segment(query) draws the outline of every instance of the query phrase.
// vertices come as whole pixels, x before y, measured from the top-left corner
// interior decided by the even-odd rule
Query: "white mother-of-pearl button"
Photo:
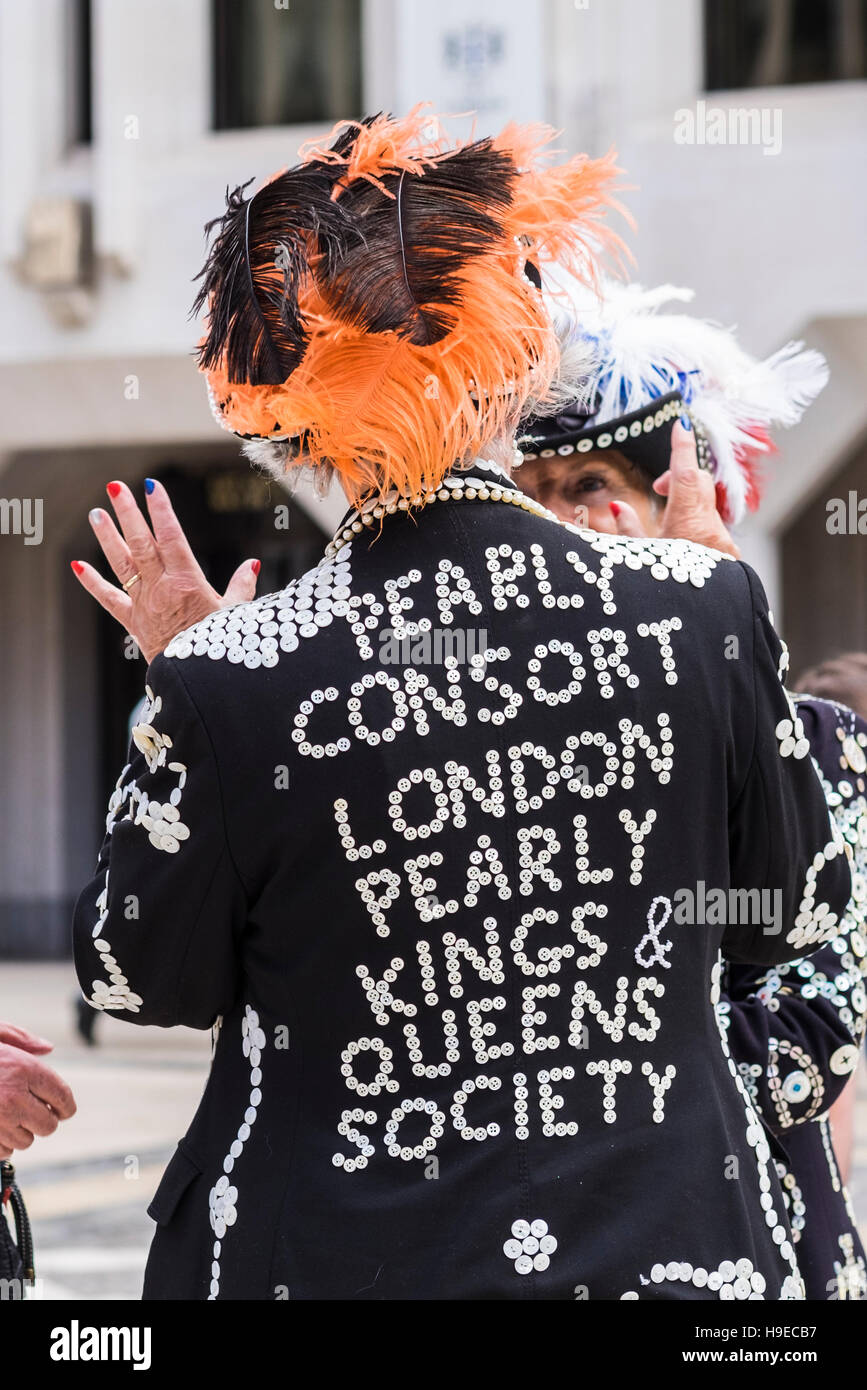
[[[829,1060],[830,1069],[836,1075],[844,1075],[854,1071],[859,1059],[859,1049],[852,1044],[845,1044],[834,1051]]]

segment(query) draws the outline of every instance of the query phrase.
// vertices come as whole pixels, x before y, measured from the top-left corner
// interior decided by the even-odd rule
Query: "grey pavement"
[[[21,1025],[55,1042],[55,1051],[45,1059],[61,1073],[76,1094],[78,1112],[51,1137],[41,1139],[14,1160],[33,1224],[39,1284],[36,1295],[45,1299],[131,1300],[140,1298],[144,1264],[154,1225],[145,1211],[178,1138],[186,1131],[202,1093],[210,1061],[210,1034],[189,1030],[131,1026],[103,1014],[97,1020],[97,1046],[89,1049],[75,1033],[73,1007],[77,989],[69,963],[13,963],[0,961],[0,1019]],[[850,1189],[863,1233],[867,1234],[867,1077],[862,1066],[855,1122],[856,1144]]]
[[[73,1006],[77,987],[70,963],[9,963],[0,961],[0,1019],[15,1023],[54,1042],[55,1050],[44,1059],[71,1085],[78,1105],[76,1116],[61,1124],[53,1137],[41,1138],[13,1159],[33,1225],[40,1298],[139,1299],[144,1264],[154,1225],[145,1211],[178,1138],[186,1131],[201,1096],[210,1061],[210,1032],[130,1026],[102,1013],[96,1020],[97,1046],[89,1048],[76,1036]]]

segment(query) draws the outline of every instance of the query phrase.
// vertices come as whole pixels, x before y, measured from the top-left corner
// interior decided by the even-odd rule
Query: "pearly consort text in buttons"
[[[539,642],[523,668],[505,645],[472,652],[463,663],[452,652],[443,656],[443,675],[434,678],[411,664],[382,665],[365,673],[344,691],[333,685],[313,689],[299,703],[292,721],[291,739],[300,756],[317,758],[342,756],[361,743],[373,747],[394,742],[403,735],[428,736],[436,717],[460,729],[472,722],[500,727],[515,719],[527,699],[553,706],[568,704],[586,689],[590,664],[600,697],[607,700],[615,696],[615,677],[633,689],[641,683],[625,659],[630,651],[625,630],[605,627],[588,632],[588,653],[584,653],[565,637]],[[637,637],[655,640],[665,681],[671,685],[677,682],[676,663],[670,635],[682,628],[677,616],[636,625]],[[405,646],[398,628],[388,630],[388,642],[412,659],[417,635],[420,648],[431,624],[422,618]],[[466,680],[484,687],[468,702]]]
[[[668,541],[662,549],[648,542],[610,549],[594,535],[591,546],[601,551],[598,572],[573,550],[565,557],[583,582],[582,591],[553,594],[542,546],[531,544],[528,554],[505,543],[485,551],[489,592],[483,596],[496,610],[544,608],[564,611],[564,634],[539,642],[526,662],[516,663],[508,647],[502,645],[464,653],[465,661],[448,650],[436,679],[418,668],[430,663],[431,618],[410,616],[421,606],[436,607],[439,635],[456,633],[466,640],[487,635],[477,626],[485,608],[461,565],[442,557],[432,575],[416,569],[384,581],[380,592],[353,593],[348,583],[331,590],[326,586],[312,590],[318,610],[298,613],[287,596],[279,612],[267,607],[269,636],[262,641],[275,644],[284,627],[273,620],[289,619],[284,640],[297,647],[296,619],[302,636],[316,636],[335,616],[350,626],[361,659],[377,665],[343,691],[332,685],[310,691],[296,709],[291,738],[301,757],[340,757],[361,742],[373,747],[392,742],[407,732],[426,737],[436,716],[460,729],[471,721],[500,726],[515,718],[527,699],[557,707],[592,687],[606,701],[615,695],[615,679],[634,690],[641,682],[629,663],[630,643],[655,643],[666,684],[677,684],[677,671],[672,635],[683,628],[679,616],[658,616],[639,622],[629,631],[605,622],[618,612],[611,581],[617,563],[636,570],[650,564],[652,575],[702,583],[716,563]],[[575,647],[567,614],[590,604],[599,610],[598,627],[591,621],[586,630],[586,651]],[[250,611],[246,642],[258,642],[255,611]],[[392,705],[390,718],[371,708],[372,698]],[[469,681],[481,686],[468,706]],[[454,627],[458,623],[470,623],[470,632]],[[339,577],[351,581],[348,565]]]

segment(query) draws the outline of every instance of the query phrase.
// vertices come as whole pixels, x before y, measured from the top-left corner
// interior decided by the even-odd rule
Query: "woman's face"
[[[522,464],[515,476],[520,489],[552,511],[560,520],[598,531],[616,533],[617,527],[610,503],[629,503],[634,509],[648,536],[660,535],[665,504],[652,490],[651,479],[616,450],[592,452],[577,458],[573,455],[538,459]]]

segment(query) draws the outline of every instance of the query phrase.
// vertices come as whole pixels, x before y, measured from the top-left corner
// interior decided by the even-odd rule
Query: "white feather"
[[[647,291],[638,285],[606,281],[597,295],[557,266],[548,268],[542,288],[561,347],[560,369],[553,391],[562,409],[567,402],[597,403],[596,421],[601,424],[640,408],[672,390],[681,389],[696,422],[708,438],[715,477],[724,484],[735,520],[743,513],[748,483],[734,451],[761,448],[752,431],[794,425],[828,380],[828,367],[822,355],[791,342],[762,362],[742,350],[730,328],[685,314],[657,312],[668,302],[690,303],[693,291],[666,284]],[[583,345],[591,345],[594,359],[589,371]]]

